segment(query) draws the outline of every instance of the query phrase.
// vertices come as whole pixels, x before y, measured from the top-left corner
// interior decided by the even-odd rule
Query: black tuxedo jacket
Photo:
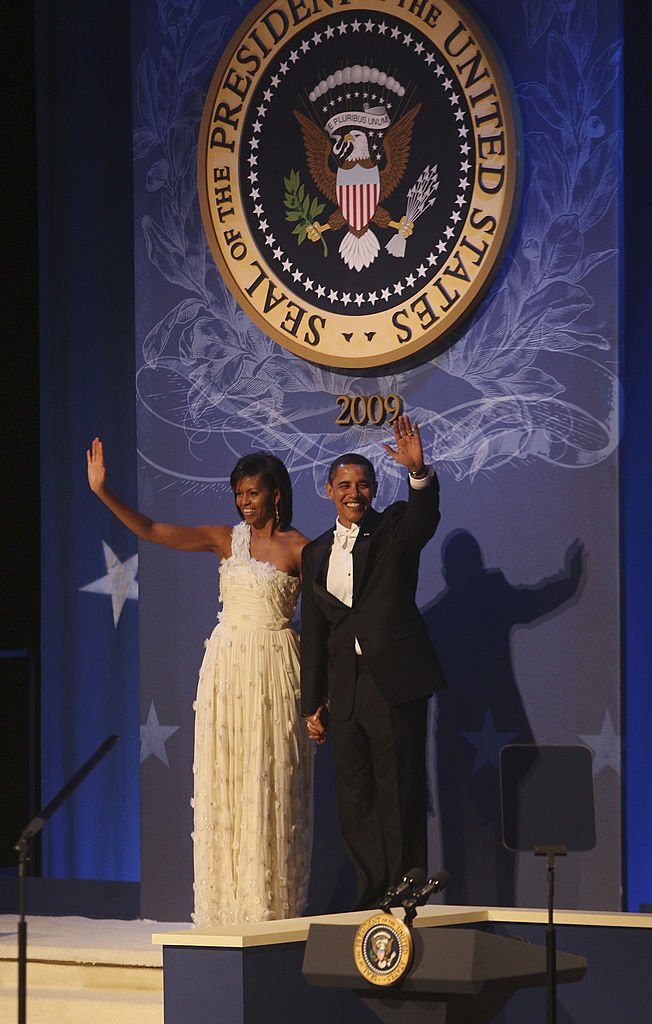
[[[328,563],[333,540],[333,529],[328,531],[304,547],[302,564],[301,690],[303,715],[308,715],[329,701],[331,717],[344,720],[351,714],[356,670],[355,637],[359,642],[367,665],[379,689],[390,703],[397,704],[428,696],[444,684],[440,668],[425,625],[415,603],[420,552],[435,531],[439,521],[439,487],[435,476],[430,485],[422,489],[409,488],[409,501],[392,504],[382,514],[371,509],[362,521],[353,552],[353,603],[351,609],[326,591]]]

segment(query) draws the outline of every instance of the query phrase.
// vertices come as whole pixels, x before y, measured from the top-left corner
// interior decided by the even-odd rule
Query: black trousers
[[[389,704],[379,691],[361,656],[357,658],[358,664],[352,715],[347,721],[331,720],[337,799],[341,830],[346,848],[355,868],[357,880],[357,897],[354,909],[375,908],[388,888],[415,866],[427,873],[427,804],[425,758],[427,715],[427,699],[422,699],[395,706]]]

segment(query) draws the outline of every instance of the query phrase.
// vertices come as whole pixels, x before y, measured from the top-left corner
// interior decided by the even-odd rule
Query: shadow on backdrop
[[[446,536],[442,548],[445,588],[424,614],[448,687],[439,693],[436,733],[437,762],[436,767],[444,866],[454,875],[446,893],[448,904],[499,906],[515,905],[515,855],[502,845],[499,767],[499,751],[507,743],[534,743],[534,738],[514,673],[511,652],[511,634],[514,626],[530,624],[549,616],[578,594],[583,572],[584,551],[578,540],[566,552],[565,568],[555,576],[530,586],[509,584],[501,570],[485,568],[479,543],[471,533],[459,529]]]

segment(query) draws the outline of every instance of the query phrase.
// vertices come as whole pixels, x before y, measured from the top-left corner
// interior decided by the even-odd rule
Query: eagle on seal
[[[412,233],[413,223],[407,222],[405,216],[396,222],[381,204],[396,189],[404,175],[409,159],[414,122],[422,104],[417,103],[385,131],[382,142],[384,158],[382,169],[370,150],[368,136],[364,130],[353,128],[332,138],[316,122],[296,109],[294,114],[301,128],[308,168],[315,184],[323,196],[337,206],[324,225],[316,221],[308,229],[307,235],[314,243],[327,230],[338,230],[347,224],[348,230],[339,247],[339,254],[348,268],[359,271],[371,265],[380,251],[380,243],[369,225],[374,224],[381,228],[393,228],[406,239]],[[338,168],[335,172],[331,165],[331,156]],[[367,113],[374,113],[373,109],[367,108]]]

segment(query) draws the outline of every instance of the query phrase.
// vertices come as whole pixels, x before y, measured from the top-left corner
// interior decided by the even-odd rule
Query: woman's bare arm
[[[301,581],[302,578],[302,556],[303,550],[307,543],[309,543],[309,538],[297,531],[296,532],[296,539],[294,547],[296,560],[297,575]]]
[[[116,516],[120,521],[140,539],[186,551],[209,551],[226,558],[230,553],[231,527],[224,525],[188,526],[157,522],[127,505],[107,488],[106,483],[107,476],[102,442],[96,437],[87,453],[88,480],[90,488]]]

